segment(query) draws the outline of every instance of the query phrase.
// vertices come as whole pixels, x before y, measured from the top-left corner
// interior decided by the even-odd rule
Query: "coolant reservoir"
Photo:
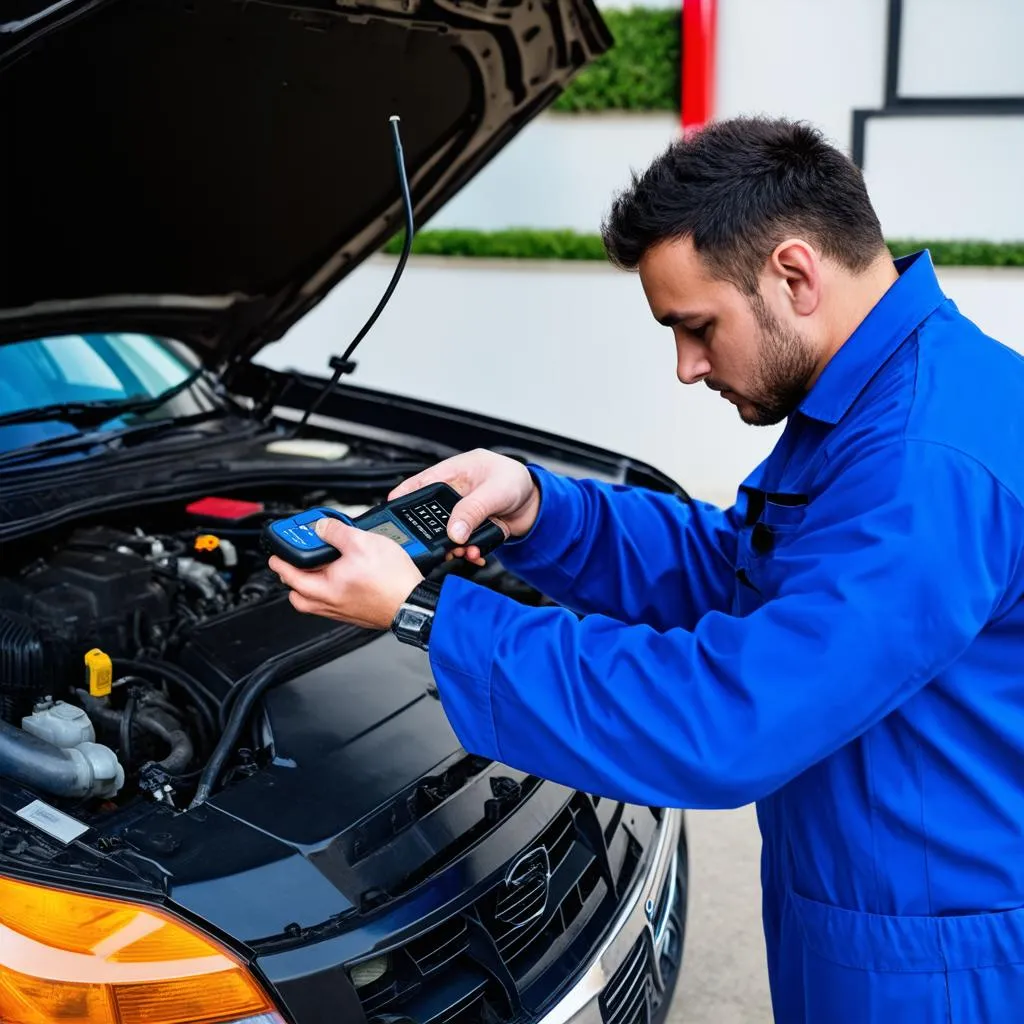
[[[22,719],[23,730],[56,746],[67,749],[76,747],[83,742],[95,742],[95,732],[92,723],[83,709],[59,700],[52,706],[41,710],[37,710]]]

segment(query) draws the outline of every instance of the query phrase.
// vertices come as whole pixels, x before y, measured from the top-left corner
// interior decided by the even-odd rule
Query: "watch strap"
[[[432,612],[436,610],[440,598],[441,584],[433,581],[423,580],[411,592],[404,603],[423,608]]]

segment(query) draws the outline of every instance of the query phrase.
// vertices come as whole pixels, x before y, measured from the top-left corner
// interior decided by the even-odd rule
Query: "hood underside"
[[[426,220],[556,96],[574,73],[611,43],[591,0],[379,0],[369,3],[218,0],[15,0],[5,5],[0,24],[0,91],[5,157],[0,166],[5,209],[0,237],[0,342],[69,330],[135,330],[170,335],[190,343],[213,368],[245,358],[282,334],[351,270],[402,228],[402,206],[388,119],[398,114],[417,223]]]

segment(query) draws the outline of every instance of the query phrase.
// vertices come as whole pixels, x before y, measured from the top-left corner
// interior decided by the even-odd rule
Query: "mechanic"
[[[383,629],[406,603],[436,608],[423,638],[446,713],[465,749],[585,791],[642,804],[727,809],[756,801],[762,840],[763,913],[774,1012],[778,1022],[1005,1022],[1024,1019],[1024,359],[983,334],[941,291],[927,251],[892,262],[859,170],[812,129],[796,122],[751,118],[720,121],[668,149],[616,199],[603,231],[612,262],[637,270],[653,315],[675,335],[678,379],[718,390],[748,424],[788,422],[772,454],[747,478],[729,510],[640,489],[565,478],[482,450],[459,455],[403,483],[392,496],[443,479],[464,495],[449,524],[456,543],[487,516],[497,517],[511,538],[499,552],[504,565],[567,608],[527,607],[458,576],[428,584],[394,542],[323,519],[321,535],[345,556],[309,574],[273,561],[298,610]],[[476,548],[455,552],[479,563]]]

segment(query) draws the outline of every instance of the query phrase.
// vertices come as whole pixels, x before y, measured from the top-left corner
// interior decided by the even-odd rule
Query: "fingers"
[[[486,561],[481,555],[478,547],[474,545],[468,548],[462,547],[454,548],[445,555],[445,561],[448,562],[458,558],[462,558],[479,566],[486,566]]]
[[[393,500],[433,483],[444,482],[450,483],[458,475],[459,469],[458,465],[452,466],[463,456],[456,456],[445,460],[403,481],[388,494],[388,501]]]
[[[305,614],[313,614],[320,605],[296,591],[292,590],[289,594],[289,601],[295,610]]]
[[[314,528],[319,538],[342,552],[355,541],[361,531],[357,528],[349,526],[339,520],[328,517],[323,517],[314,523]]]
[[[449,537],[457,544],[465,542],[475,530],[483,524],[487,518],[492,516],[507,505],[507,494],[499,481],[486,480],[459,501],[452,511],[448,528]],[[507,527],[499,521],[499,524],[508,537]]]
[[[316,602],[326,599],[329,595],[330,587],[322,572],[318,570],[306,570],[295,567],[284,561],[276,556],[272,556],[268,562],[268,566],[294,594],[300,595],[304,599]]]

